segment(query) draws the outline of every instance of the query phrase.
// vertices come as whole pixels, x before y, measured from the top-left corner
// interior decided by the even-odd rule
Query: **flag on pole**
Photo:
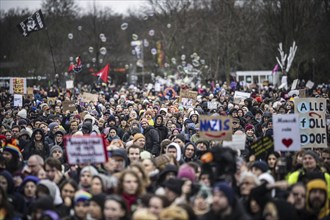
[[[41,9],[34,13],[34,14],[18,24],[17,27],[24,37],[26,37],[32,32],[38,31],[44,29],[46,26],[43,15],[41,11]]]
[[[276,64],[273,69],[272,72],[272,74],[276,73],[278,71],[279,67],[279,66],[280,65]]]
[[[81,57],[79,56],[77,57],[76,58],[76,64],[70,64],[70,65],[68,69],[68,73],[70,73],[72,71],[76,72],[74,73],[79,73],[82,69]]]
[[[103,82],[107,83],[108,81],[108,71],[109,73],[110,66],[108,63],[105,67],[98,72],[92,75],[97,76],[99,76],[100,80],[101,78]]]

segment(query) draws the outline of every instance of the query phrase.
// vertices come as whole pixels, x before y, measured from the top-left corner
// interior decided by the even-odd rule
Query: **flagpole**
[[[55,64],[53,52],[51,43],[48,31],[48,28],[47,27],[45,28],[46,30],[47,35],[50,48],[50,50],[52,58],[54,68],[55,74],[56,75],[57,74],[56,65]]]

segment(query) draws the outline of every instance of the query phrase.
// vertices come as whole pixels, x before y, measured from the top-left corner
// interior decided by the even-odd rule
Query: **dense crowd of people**
[[[250,146],[262,137],[273,136],[272,114],[294,114],[294,99],[299,98],[296,93],[289,95],[289,91],[271,86],[241,87],[234,83],[228,86],[225,81],[195,88],[189,88],[199,93],[192,106],[181,106],[178,97],[184,86],[176,85],[164,92],[155,92],[153,88],[139,88],[135,86],[111,87],[101,85],[95,86],[85,85],[70,91],[52,86],[48,88],[34,88],[33,95],[25,96],[22,108],[13,106],[13,96],[7,88],[2,88],[0,100],[1,143],[0,166],[0,219],[12,219],[123,220],[155,220],[159,219],[178,220],[210,220],[214,219],[271,220],[297,219],[320,220],[330,219],[330,154],[329,119],[327,120],[328,148],[316,149],[302,149],[297,152],[278,152],[270,149],[263,157],[255,157]],[[65,135],[72,136],[103,135],[109,160],[102,164],[69,164],[66,156]],[[221,141],[202,139],[199,134],[199,119],[201,115],[223,116],[232,117],[232,134],[246,134],[245,150],[239,150],[223,147]],[[327,114],[330,114],[329,85],[322,85],[309,89],[301,85],[297,86],[306,90],[306,97],[327,98]],[[235,101],[233,95],[238,90],[251,93],[250,98]],[[91,101],[82,99],[83,92],[98,94],[98,100]],[[63,101],[75,101],[75,111],[63,109]]]

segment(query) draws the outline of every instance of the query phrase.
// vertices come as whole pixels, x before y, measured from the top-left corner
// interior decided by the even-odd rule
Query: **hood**
[[[38,128],[34,130],[31,137],[31,140],[34,140],[36,132],[39,132],[37,131],[41,132],[42,137],[42,141],[44,141],[45,137],[45,135],[42,129]]]
[[[162,115],[161,116],[160,114],[155,117],[154,125],[155,127],[163,125],[163,123],[164,119]],[[161,118],[161,124],[156,124],[158,118]]]
[[[57,185],[53,182],[47,179],[44,180],[41,180],[38,184],[38,185],[42,185],[46,187],[47,187],[48,191],[49,189],[50,195],[53,199],[54,205],[58,205],[63,203],[63,201],[60,195],[60,191]]]
[[[3,176],[7,181],[8,186],[7,189],[7,194],[9,194],[13,193],[14,189],[14,181],[12,176],[11,173],[7,172],[9,171],[4,170],[0,172],[0,176]]]
[[[192,145],[194,148],[194,153],[192,157],[193,159],[195,157],[197,149],[195,145],[196,144],[194,144],[191,142],[190,142],[185,145],[183,154],[183,156],[185,152],[187,147],[190,145]]]
[[[181,149],[179,145],[180,144],[175,143],[171,143],[167,146],[174,146],[175,147],[177,151],[177,155],[176,160],[179,161],[180,161],[181,157]]]

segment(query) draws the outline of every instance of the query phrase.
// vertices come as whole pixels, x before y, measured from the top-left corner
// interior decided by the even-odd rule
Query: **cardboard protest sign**
[[[98,94],[94,94],[85,92],[82,94],[82,97],[83,101],[88,102],[92,101],[93,102],[99,101],[98,100]]]
[[[21,94],[23,95],[27,93],[26,78],[10,78],[10,93],[13,94]]]
[[[327,148],[327,136],[326,123],[326,119],[325,115],[327,106],[325,98],[298,98],[294,99],[295,109],[295,113],[300,115],[299,116],[300,136],[301,144],[303,148]]]
[[[22,107],[23,105],[23,96],[20,94],[14,94],[14,106]]]
[[[274,150],[274,145],[273,138],[270,136],[264,136],[252,144],[250,146],[250,155],[255,155],[256,159],[256,160],[261,159],[265,160],[268,153]]]
[[[300,89],[299,92],[299,98],[306,98],[306,89]]]
[[[69,110],[71,112],[75,111],[76,109],[75,102],[73,101],[63,101],[62,104],[63,108],[63,112],[65,112]]]
[[[273,115],[274,140],[275,150],[276,151],[299,151],[301,148],[299,130],[299,116],[296,114],[280,114],[276,115]]]
[[[65,136],[65,145],[68,163],[72,165],[73,164],[94,164],[103,163],[107,161],[108,157],[103,137],[99,135],[88,135],[84,136]]]
[[[34,94],[33,91],[34,93],[34,88],[32,87],[27,87],[27,95],[33,95]]]
[[[195,101],[197,98],[197,92],[195,91],[186,90],[182,90],[180,93],[180,102],[179,100],[180,105],[186,107],[186,108],[190,108],[194,106],[193,105]]]
[[[242,92],[238,91],[235,91],[234,96],[234,102],[235,104],[239,104],[240,102],[246,100],[244,99],[250,98],[251,94],[251,93]]]
[[[74,84],[73,80],[67,80],[66,83],[66,89],[70,89],[74,88]]]
[[[223,116],[212,116],[200,115],[199,122],[200,120],[200,130],[199,134],[202,139],[213,140],[218,140],[216,141],[225,140],[231,141],[232,139],[232,118]]]
[[[48,105],[55,105],[56,103],[57,97],[47,97],[47,101]]]
[[[227,147],[231,148],[235,150],[238,149],[243,150],[245,149],[246,135],[246,134],[242,133],[244,134],[233,134],[232,137],[232,141],[223,141],[223,147]]]

